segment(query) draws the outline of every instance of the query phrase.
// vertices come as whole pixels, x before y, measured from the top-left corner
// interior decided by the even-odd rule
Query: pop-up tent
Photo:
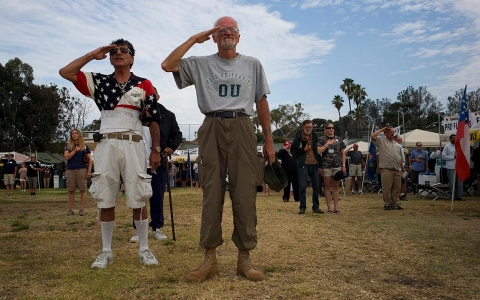
[[[412,149],[416,148],[416,143],[420,141],[422,144],[424,149],[428,147],[436,149],[439,146],[441,135],[437,133],[417,129],[411,131],[401,135],[403,139],[405,148]],[[442,141],[442,145],[446,145],[450,141]]]
[[[361,141],[355,143],[358,145],[358,151],[362,152],[362,156],[364,156],[368,155],[369,147],[369,143]],[[354,143],[347,145],[346,148],[347,149],[353,146]],[[353,151],[353,149],[349,151]]]
[[[22,154],[17,152],[13,152],[15,161],[18,163],[16,164],[21,164],[21,162],[22,162],[28,158],[28,156]],[[0,156],[6,155],[6,154],[10,152],[0,152]]]

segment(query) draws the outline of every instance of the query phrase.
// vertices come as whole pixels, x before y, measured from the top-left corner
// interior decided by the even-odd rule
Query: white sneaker
[[[351,189],[350,194],[354,194],[354,190],[352,190]]]
[[[133,243],[137,243],[139,242],[139,238],[136,230],[134,234],[130,239],[129,242]]]
[[[161,230],[157,228],[155,231],[153,231],[152,235],[153,239],[158,240],[166,240],[167,238],[167,237]]]
[[[359,189],[358,194],[363,194],[362,190],[360,190]]]
[[[158,261],[150,249],[147,249],[139,253],[140,258],[140,262],[145,265],[158,265]]]
[[[112,251],[103,250],[98,256],[91,266],[92,269],[96,268],[100,268],[102,269],[107,267],[107,266],[112,264],[114,260]]]

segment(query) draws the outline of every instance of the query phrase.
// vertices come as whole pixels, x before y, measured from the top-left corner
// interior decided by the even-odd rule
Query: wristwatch
[[[161,152],[161,147],[152,147],[151,150],[154,150],[159,153]]]

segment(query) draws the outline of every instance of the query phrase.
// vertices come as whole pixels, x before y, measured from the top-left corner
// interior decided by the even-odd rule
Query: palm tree
[[[339,118],[340,120],[341,116],[340,113],[340,109],[342,108],[344,103],[344,99],[339,95],[335,95],[331,103],[332,103],[337,110],[338,110]]]
[[[341,89],[346,95],[349,101],[349,114],[350,116],[352,112],[351,107],[351,101],[353,97],[354,85],[354,80],[349,78],[345,78],[343,81],[343,83],[340,87]]]
[[[354,111],[354,117],[356,121],[362,121],[365,117],[365,112],[362,106],[357,106]]]
[[[366,89],[360,86],[362,85],[358,84],[355,84],[353,88],[353,100],[357,107],[366,99],[366,96],[368,96],[365,90]]]

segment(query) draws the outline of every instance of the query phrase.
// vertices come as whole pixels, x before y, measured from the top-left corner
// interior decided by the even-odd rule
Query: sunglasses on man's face
[[[128,53],[132,54],[130,49],[127,47],[117,47],[115,48],[110,51],[110,55],[113,55],[117,53],[119,49],[122,53]]]
[[[326,127],[326,129],[334,129],[334,127]]]

